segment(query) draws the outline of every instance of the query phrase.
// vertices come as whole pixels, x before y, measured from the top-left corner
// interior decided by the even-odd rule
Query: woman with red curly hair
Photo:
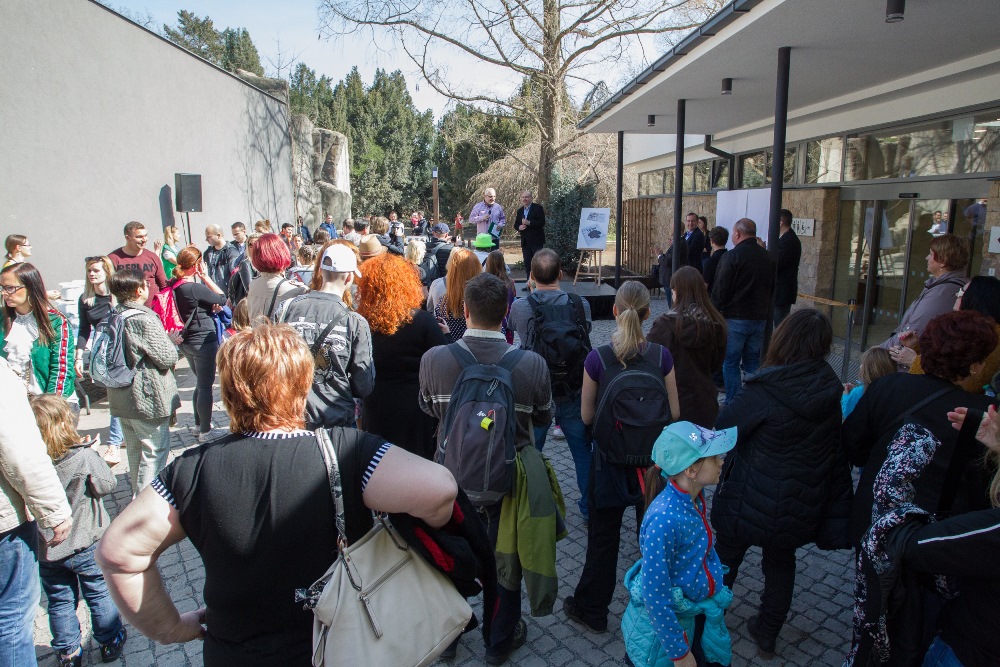
[[[419,406],[419,367],[422,356],[430,348],[448,343],[432,314],[421,308],[424,299],[421,282],[416,268],[402,257],[389,253],[383,253],[365,262],[363,276],[358,282],[358,311],[368,322],[371,330],[373,359],[376,379],[374,390],[364,401],[363,421],[365,430],[378,435],[412,453],[428,459],[433,458],[437,420],[424,413]]]
[[[285,276],[285,271],[292,265],[288,247],[276,233],[264,233],[250,248],[250,260],[253,266],[259,273],[251,282],[247,294],[249,316],[252,321],[258,316],[272,317],[278,304],[282,301],[309,291],[303,285],[288,280]]]
[[[938,506],[951,460],[957,446],[959,432],[951,427],[946,413],[959,405],[986,411],[992,400],[982,394],[974,395],[962,389],[961,382],[977,372],[997,345],[998,338],[993,319],[975,311],[964,310],[946,313],[930,320],[918,338],[924,374],[896,373],[873,381],[843,425],[842,442],[853,465],[864,466],[852,507],[851,536],[856,546],[871,524],[874,484],[891,442],[905,421],[919,423],[941,442],[930,464],[917,481],[915,498],[922,508],[931,512],[949,509]],[[971,510],[988,509],[989,473],[982,464],[986,449],[976,442],[977,451],[972,454],[961,480],[951,513],[956,514]]]

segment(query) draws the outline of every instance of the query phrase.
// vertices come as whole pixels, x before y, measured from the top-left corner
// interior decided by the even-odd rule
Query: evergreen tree
[[[163,24],[163,34],[167,39],[214,64],[221,65],[224,48],[223,39],[221,33],[215,29],[212,20],[207,16],[201,18],[186,10],[179,10],[178,15],[178,20],[176,28]]]
[[[228,28],[222,32],[223,44],[223,50],[221,63],[222,67],[229,71],[234,72],[239,69],[253,73],[259,76],[264,76],[264,70],[261,64],[258,51],[251,39],[248,31],[244,28],[232,29]]]

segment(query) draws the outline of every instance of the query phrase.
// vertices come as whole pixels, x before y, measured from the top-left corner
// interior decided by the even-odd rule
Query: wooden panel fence
[[[648,275],[652,263],[650,248],[653,244],[663,244],[665,240],[659,232],[654,215],[654,207],[655,199],[643,198],[623,201],[623,238],[617,241],[622,247],[622,266],[631,273],[639,275]]]

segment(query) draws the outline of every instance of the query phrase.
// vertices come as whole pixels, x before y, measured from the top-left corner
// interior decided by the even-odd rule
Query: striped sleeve
[[[176,510],[178,509],[175,499],[171,491],[166,486],[160,476],[156,476],[152,481],[150,485],[156,493],[160,495],[168,504]]]
[[[361,485],[361,492],[363,493],[372,475],[386,453],[393,445],[385,441],[378,449],[372,457],[367,466],[362,476]]]

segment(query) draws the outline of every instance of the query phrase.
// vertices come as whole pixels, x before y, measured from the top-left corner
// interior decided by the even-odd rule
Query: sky
[[[432,109],[436,120],[447,110],[448,100],[434,91],[417,73],[414,66],[401,49],[393,48],[390,40],[386,40],[379,46],[373,45],[367,35],[317,39],[319,25],[315,0],[285,0],[279,4],[270,0],[103,0],[114,9],[125,8],[142,16],[152,14],[159,32],[164,24],[176,26],[178,10],[184,9],[201,17],[210,16],[216,29],[243,27],[247,29],[260,54],[262,65],[269,76],[274,74],[271,62],[277,61],[278,48],[288,56],[294,55],[320,75],[326,74],[336,83],[344,78],[353,66],[357,66],[363,81],[370,86],[377,68],[393,71],[399,68],[405,76],[411,97],[418,110]],[[481,85],[483,72],[471,57],[451,59],[450,74],[453,80]],[[520,81],[508,76],[488,82],[492,88],[506,98],[515,91]]]

